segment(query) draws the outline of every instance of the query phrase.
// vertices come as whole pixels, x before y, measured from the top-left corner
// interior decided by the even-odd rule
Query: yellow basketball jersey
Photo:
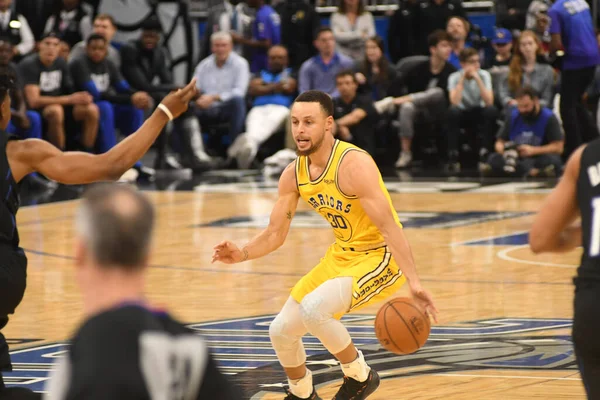
[[[347,142],[336,140],[330,157],[323,173],[315,180],[310,179],[308,157],[304,156],[298,157],[296,163],[296,173],[298,189],[301,197],[330,223],[333,228],[337,244],[342,247],[358,251],[370,249],[385,245],[384,239],[381,233],[366,214],[357,197],[344,194],[339,188],[337,180],[338,173],[342,159],[350,151],[367,152]],[[390,208],[397,223],[401,226],[400,222],[382,178],[379,173],[379,186],[386,196]]]

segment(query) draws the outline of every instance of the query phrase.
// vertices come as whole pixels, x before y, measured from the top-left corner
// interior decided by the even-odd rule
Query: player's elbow
[[[529,245],[530,249],[534,254],[538,254],[546,252],[552,250],[551,242],[549,238],[537,231],[534,227],[529,234]]]

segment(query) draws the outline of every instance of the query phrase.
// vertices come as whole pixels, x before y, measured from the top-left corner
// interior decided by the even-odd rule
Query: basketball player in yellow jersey
[[[269,328],[270,338],[278,358],[288,377],[289,389],[286,400],[319,399],[313,385],[311,372],[305,366],[306,356],[301,337],[309,332],[320,340],[341,364],[345,380],[333,400],[360,400],[366,398],[379,387],[379,375],[367,365],[361,352],[356,349],[346,329],[339,320],[342,315],[391,296],[407,279],[414,299],[418,305],[435,319],[437,311],[430,294],[421,286],[409,245],[376,164],[367,153],[355,146],[334,139],[333,101],[325,92],[307,91],[296,98],[291,111],[292,130],[298,149],[299,157],[286,168],[279,181],[279,197],[273,209],[268,227],[241,249],[227,240],[215,246],[213,260],[231,264],[262,257],[284,244],[300,196],[332,225],[336,239],[321,262],[297,283],[283,308]]]

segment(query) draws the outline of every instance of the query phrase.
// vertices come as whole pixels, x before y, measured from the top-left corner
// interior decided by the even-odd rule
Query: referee
[[[144,283],[148,265],[154,219],[154,208],[143,194],[128,186],[115,184],[101,184],[90,189],[84,196],[76,218],[77,241],[75,253],[77,281],[81,289],[84,305],[85,321],[74,337],[67,356],[60,361],[46,389],[45,399],[109,399],[113,400],[168,399],[186,400],[199,399],[242,399],[241,393],[220,373],[203,340],[163,311],[152,309],[144,297]]]

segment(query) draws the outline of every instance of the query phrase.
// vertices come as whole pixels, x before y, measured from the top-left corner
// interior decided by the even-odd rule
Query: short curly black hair
[[[15,78],[14,72],[6,67],[0,67],[0,102],[3,102],[8,95],[10,91],[14,90],[16,77]]]

